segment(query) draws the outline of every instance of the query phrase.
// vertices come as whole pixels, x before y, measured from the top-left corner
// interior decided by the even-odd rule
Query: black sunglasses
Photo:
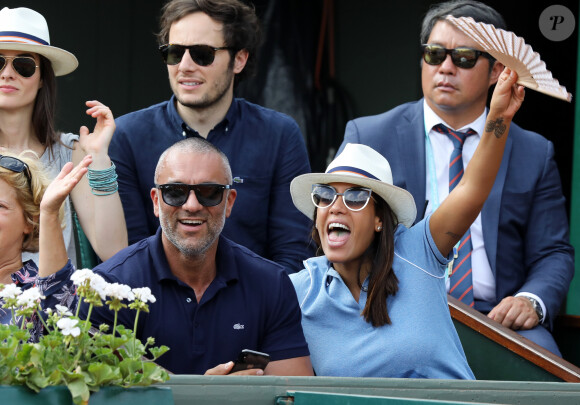
[[[223,191],[232,187],[229,185],[214,184],[212,183],[192,185],[177,183],[170,184],[156,185],[156,186],[161,192],[163,201],[170,206],[179,207],[185,204],[189,197],[190,191],[193,190],[198,201],[202,206],[207,207],[215,206],[221,203],[223,199]]]
[[[338,193],[334,187],[324,184],[313,184],[312,187],[311,197],[314,205],[319,208],[328,208],[335,202],[338,196],[342,196],[345,206],[352,211],[360,211],[366,207],[371,197],[372,191],[370,188],[362,187],[354,187],[346,189],[343,193]]]
[[[485,56],[492,61],[494,60],[492,56],[486,52],[466,47],[460,47],[452,49],[448,49],[442,46],[434,44],[424,44],[422,47],[424,61],[428,64],[433,65],[438,65],[444,62],[444,61],[449,53],[451,55],[451,59],[454,65],[461,68],[468,69],[473,68],[478,60],[479,56]]]
[[[35,71],[38,67],[34,58],[25,56],[0,56],[0,72],[4,69],[9,61],[11,61],[13,69],[21,76],[25,78],[28,78],[34,75]]]
[[[17,158],[8,156],[0,155],[0,167],[4,168],[13,172],[20,173],[24,172],[25,175],[30,185],[31,185],[31,175],[29,167],[26,163],[21,160]]]
[[[216,51],[223,50],[231,49],[228,47],[213,47],[209,45],[185,45],[167,44],[159,47],[163,60],[167,65],[175,65],[181,62],[186,50],[188,50],[191,58],[198,66],[210,66],[214,61]]]

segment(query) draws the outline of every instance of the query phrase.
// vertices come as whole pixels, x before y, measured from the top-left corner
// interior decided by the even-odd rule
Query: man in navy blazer
[[[526,131],[512,122],[501,166],[491,193],[478,218],[471,227],[474,306],[492,318],[559,355],[559,350],[550,332],[573,277],[573,249],[569,243],[567,214],[552,143],[537,133]],[[422,67],[422,84],[424,99],[405,104],[377,116],[359,118],[348,122],[342,147],[348,143],[362,143],[374,148],[387,158],[392,168],[394,184],[411,192],[417,205],[418,221],[433,211],[448,194],[449,159],[453,146],[452,141],[432,128],[439,123],[463,132],[470,128],[479,133],[466,139],[463,148],[463,162],[466,166],[479,140],[485,120],[488,89],[495,83],[504,66],[487,54],[472,51],[481,49],[475,42],[444,20],[446,15],[465,16],[506,29],[503,17],[493,9],[479,2],[466,0],[441,3],[431,8],[423,20],[421,43],[431,45],[424,48]]]

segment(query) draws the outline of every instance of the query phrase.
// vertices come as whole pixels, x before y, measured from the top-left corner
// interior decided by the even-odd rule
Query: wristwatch
[[[524,298],[528,299],[531,303],[538,317],[540,324],[543,320],[543,312],[542,308],[540,304],[537,300],[533,298],[528,296],[524,296]]]

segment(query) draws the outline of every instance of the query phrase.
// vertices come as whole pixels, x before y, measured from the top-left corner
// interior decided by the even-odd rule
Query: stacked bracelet
[[[92,194],[100,196],[104,196],[114,194],[118,189],[117,177],[116,171],[116,167],[112,161],[111,163],[111,167],[107,169],[101,170],[95,170],[88,168],[87,177]]]

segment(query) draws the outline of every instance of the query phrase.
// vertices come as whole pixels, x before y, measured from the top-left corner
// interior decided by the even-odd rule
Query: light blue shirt
[[[367,297],[365,289],[361,290],[359,302],[355,300],[338,273],[331,266],[325,256],[308,259],[305,263],[305,269],[290,276],[296,290],[302,311],[302,325],[311,355],[311,360],[316,373],[322,376],[434,378],[445,379],[474,379],[449,313],[444,278],[445,269],[448,259],[440,254],[428,230],[427,219],[408,229],[400,224],[395,233],[395,256],[393,266],[399,282],[399,290],[396,295],[387,298],[387,307],[392,324],[375,328],[361,316]],[[363,287],[369,283],[365,280]]]

